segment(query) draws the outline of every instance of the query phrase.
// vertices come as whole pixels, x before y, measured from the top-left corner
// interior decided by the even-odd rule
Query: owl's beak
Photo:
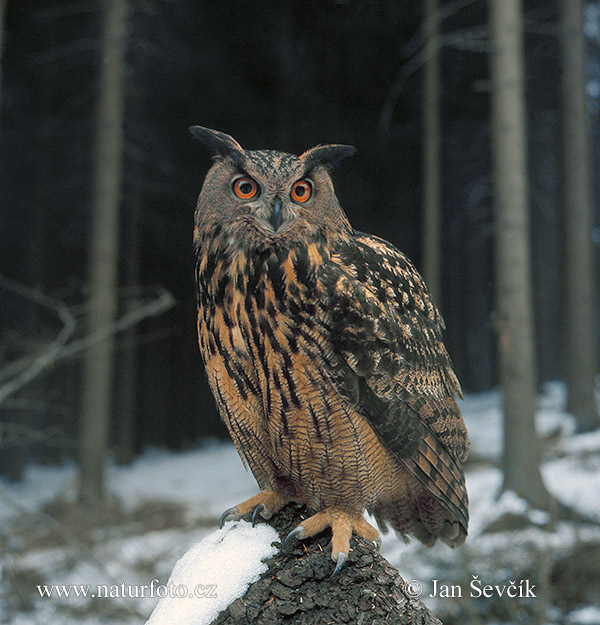
[[[272,219],[272,223],[274,231],[277,232],[281,224],[281,205],[279,200],[276,200],[273,208]]]

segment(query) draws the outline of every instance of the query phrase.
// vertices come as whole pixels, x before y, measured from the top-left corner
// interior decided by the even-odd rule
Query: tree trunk
[[[561,33],[562,55],[563,159],[565,226],[565,327],[566,378],[568,389],[568,409],[576,418],[578,431],[589,431],[600,426],[594,395],[597,366],[596,344],[594,340],[594,289],[596,282],[594,278],[592,234],[593,226],[593,204],[592,195],[589,132],[586,101],[586,56],[582,0],[562,0],[562,24]]]
[[[418,599],[421,589],[417,580],[407,585],[398,573],[375,549],[373,544],[361,538],[354,538],[348,560],[335,579],[330,577],[335,565],[330,557],[330,535],[325,534],[307,541],[296,541],[267,561],[270,569],[251,585],[244,596],[234,601],[213,621],[212,625],[244,625],[251,623],[301,625],[320,625],[326,623],[393,623],[397,625],[441,625],[440,620]],[[279,532],[282,542],[290,531],[301,522],[302,507],[291,503],[268,522]]]
[[[2,74],[3,60],[4,32],[4,28],[6,8],[6,0],[0,0],[0,119],[1,121],[2,107]],[[0,150],[2,138],[0,133]]]
[[[441,302],[441,236],[441,213],[440,209],[441,187],[440,146],[440,63],[439,59],[440,33],[438,0],[425,0],[425,39],[424,98],[424,139],[423,178],[424,215],[423,232],[423,267],[424,279],[438,307]]]
[[[535,430],[536,384],[529,243],[526,130],[521,4],[520,0],[490,0],[490,14],[492,45],[491,70],[493,84],[492,97],[493,163],[494,167],[497,309],[499,365],[503,397],[504,423],[504,490],[512,490],[530,502],[533,506],[547,508],[550,500],[540,474],[540,449]]]
[[[135,442],[138,374],[139,362],[138,350],[139,330],[137,325],[128,329],[122,334],[119,346],[118,380],[115,394],[117,401],[115,424],[115,456],[118,463],[129,464],[135,456],[136,446]],[[129,200],[126,205],[126,217],[124,221],[124,235],[122,239],[125,252],[123,278],[125,287],[132,291],[126,301],[126,312],[136,308],[136,300],[133,296],[134,289],[139,286],[141,274],[141,241],[140,220],[143,208],[143,195],[139,181],[144,180],[144,166],[140,163],[131,163],[130,179],[136,182],[129,188]]]
[[[2,109],[1,105],[2,99],[2,60],[3,56],[4,34],[4,21],[6,4],[6,0],[0,0],[0,113]]]
[[[119,213],[122,174],[124,89],[123,72],[126,50],[127,0],[107,0],[105,7],[102,47],[102,63],[98,112],[95,163],[95,178],[92,209],[91,247],[89,261],[89,311],[87,319],[88,332],[111,325],[116,318],[118,299]],[[87,350],[84,362],[80,458],[80,498],[83,504],[97,506],[105,500],[104,464],[107,453],[113,384],[114,352],[114,334],[95,344]]]

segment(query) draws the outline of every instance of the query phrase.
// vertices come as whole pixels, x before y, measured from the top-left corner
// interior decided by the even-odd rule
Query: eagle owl
[[[215,157],[198,198],[194,235],[198,305],[198,343],[215,400],[243,462],[249,466],[262,492],[225,512],[221,520],[253,512],[268,519],[290,501],[305,504],[313,514],[288,536],[303,539],[331,527],[335,575],[347,557],[352,532],[379,543],[379,532],[362,516],[367,509],[384,532],[390,524],[401,536],[413,535],[428,546],[439,538],[453,547],[464,543],[468,522],[468,502],[462,466],[468,451],[468,436],[455,398],[462,393],[441,337],[443,322],[421,277],[407,258],[387,241],[354,230],[337,200],[329,171],[356,149],[343,145],[319,145],[299,155],[267,150],[246,151],[229,135],[196,125],[189,130]]]

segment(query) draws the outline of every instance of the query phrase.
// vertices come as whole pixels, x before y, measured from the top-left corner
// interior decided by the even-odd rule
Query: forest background
[[[142,466],[150,488],[163,464],[147,462],[156,447],[183,453],[227,436],[206,383],[196,342],[194,263],[191,243],[195,202],[210,160],[186,129],[196,123],[230,133],[247,149],[271,148],[298,153],[318,143],[348,143],[359,149],[334,172],[336,190],[354,228],[384,237],[408,255],[423,274],[447,323],[446,343],[467,398],[464,405],[476,445],[467,469],[474,516],[473,558],[497,572],[500,555],[486,556],[477,537],[491,508],[485,492],[513,491],[531,505],[572,521],[579,541],[579,524],[590,521],[556,502],[573,494],[596,515],[594,488],[587,483],[600,458],[600,442],[590,433],[598,429],[598,387],[600,224],[600,2],[576,0],[283,0],[276,2],[169,0],[0,0],[0,509],[24,512],[15,493],[34,476],[77,465],[77,493],[62,514],[83,502],[90,516],[70,533],[105,520],[117,484],[107,487],[106,470],[135,471]],[[548,388],[561,388],[560,429],[536,431],[535,414],[548,413]],[[486,390],[501,389],[502,429],[489,428]],[[45,524],[63,540],[66,535],[48,507],[33,512],[35,531]],[[15,528],[7,522],[0,533],[0,545],[15,542]],[[18,588],[22,563],[16,561],[4,578]],[[217,466],[233,462],[227,450],[215,455]],[[576,455],[564,480],[557,465]],[[180,453],[193,467],[209,461],[211,450],[200,461]],[[223,494],[212,493],[211,511],[222,503]],[[23,554],[31,543],[31,528],[22,537]],[[597,553],[596,537],[581,553]],[[555,571],[567,570],[555,550]],[[587,581],[598,579],[597,557]],[[232,474],[229,483],[249,484]]]
[[[336,190],[354,228],[383,236],[406,253],[423,272],[447,323],[446,342],[465,392],[476,393],[499,385],[504,389],[504,485],[543,509],[550,503],[539,473],[540,452],[533,421],[537,394],[543,381],[564,380],[578,432],[599,427],[595,391],[598,362],[599,176],[600,2],[513,0],[262,2],[194,2],[190,0],[24,1],[0,3],[2,67],[0,87],[0,277],[3,310],[0,319],[0,473],[17,482],[28,463],[58,464],[81,460],[81,500],[94,506],[105,499],[104,464],[108,456],[125,465],[151,445],[179,451],[225,433],[205,381],[197,349],[191,235],[194,206],[209,160],[186,129],[195,123],[229,132],[247,149],[272,148],[298,153],[320,142],[355,144],[359,152],[335,172]]]

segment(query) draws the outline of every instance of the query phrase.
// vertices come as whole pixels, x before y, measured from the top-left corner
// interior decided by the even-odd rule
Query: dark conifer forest
[[[229,132],[246,148],[273,148],[296,153],[322,142],[354,144],[359,151],[334,173],[337,192],[354,228],[383,236],[407,254],[421,270],[424,265],[423,179],[426,43],[423,8],[421,1],[368,1],[199,2],[190,0],[130,0],[127,4],[122,166],[119,209],[118,316],[152,303],[166,292],[174,298],[173,306],[115,333],[112,442],[126,440],[121,456],[125,461],[150,444],[181,450],[204,437],[225,435],[204,377],[196,342],[192,223],[195,201],[211,160],[186,129],[195,123]],[[102,1],[7,0],[4,13],[0,131],[0,275],[3,282],[0,363],[5,384],[51,344],[64,326],[56,306],[65,306],[76,323],[67,345],[90,334],[85,324],[93,202],[94,159],[102,61]],[[437,300],[447,324],[446,342],[465,392],[478,392],[497,386],[493,200],[490,106],[490,39],[487,1],[442,1],[439,16],[439,139],[441,167],[439,229],[440,285]],[[563,188],[560,20],[559,2],[524,1],[525,84],[529,178],[530,247],[531,251],[537,382],[565,378]],[[0,463],[15,477],[27,459],[59,460],[72,453],[78,434],[84,349],[53,356],[36,377],[5,397],[1,417],[15,426],[4,434],[11,441]],[[592,171],[597,172],[600,65],[598,4],[588,4],[586,68]],[[598,266],[598,177],[594,175],[593,259]],[[594,342],[599,342],[596,313]]]
[[[393,621],[399,609],[414,623],[426,606],[447,625],[470,623],[585,625],[600,622],[600,376],[600,0],[0,0],[0,623],[127,625],[146,622],[161,595],[122,594],[166,585],[178,559],[200,540],[207,579],[224,601],[210,618],[194,612],[194,622],[268,622],[289,616],[292,623]],[[271,149],[298,154],[318,144],[349,144],[358,150],[331,172],[338,197],[354,229],[383,237],[407,255],[422,274],[445,321],[444,341],[465,395],[459,404],[472,446],[464,459],[465,436],[449,395],[458,391],[437,343],[430,351],[406,336],[425,335],[415,313],[400,331],[399,307],[421,306],[388,288],[372,287],[381,307],[368,305],[368,280],[332,312],[349,323],[335,325],[322,313],[314,352],[323,355],[316,384],[304,370],[300,393],[307,401],[293,400],[291,357],[269,371],[264,345],[272,320],[241,336],[254,358],[227,374],[228,384],[250,399],[241,439],[267,441],[253,468],[278,484],[315,460],[310,489],[327,479],[341,491],[332,518],[355,534],[336,555],[349,555],[336,580],[328,530],[301,541],[298,522],[307,509],[293,503],[257,527],[227,521],[259,488],[251,472],[245,472],[209,389],[198,346],[193,211],[212,157],[187,129],[194,124],[226,132],[248,150]],[[370,541],[355,537],[359,523],[344,496],[362,479],[396,516],[384,517],[402,533],[412,513],[430,523],[420,536],[444,537],[461,548],[428,547],[388,532],[377,557]],[[250,561],[279,550],[266,525],[294,538],[247,593],[247,583],[227,594]],[[156,624],[192,622],[179,594]],[[305,425],[324,421],[330,438],[318,449],[328,462],[315,461],[320,430]],[[377,442],[390,468],[382,479],[371,451]],[[270,385],[280,390],[284,376],[290,390],[271,411]],[[299,427],[286,438],[287,408],[294,404]],[[281,453],[307,460],[278,473]],[[327,393],[352,403],[351,409],[330,410]],[[460,486],[460,532],[452,514],[456,485]],[[335,354],[364,341],[340,367]],[[110,596],[77,593],[103,586],[115,590]],[[300,476],[286,491],[303,497]],[[323,401],[314,417],[312,388]],[[438,360],[426,369],[427,352]],[[366,321],[364,331],[347,319]]]

